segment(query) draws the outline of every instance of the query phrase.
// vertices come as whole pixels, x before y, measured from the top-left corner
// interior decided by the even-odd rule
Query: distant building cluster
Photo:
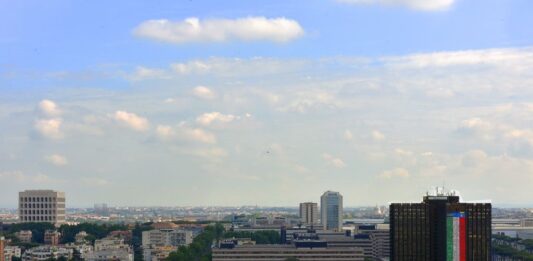
[[[424,196],[422,201],[417,203],[392,203],[389,208],[384,207],[366,208],[366,217],[356,218],[344,209],[342,193],[328,190],[321,195],[319,203],[310,201],[300,203],[295,214],[288,214],[282,211],[265,213],[233,213],[224,225],[225,230],[245,237],[224,238],[212,247],[212,261],[249,260],[349,260],[393,260],[397,261],[428,260],[492,260],[492,234],[503,236],[494,241],[500,244],[513,244],[504,237],[533,238],[533,218],[508,218],[492,219],[492,205],[486,202],[472,203],[461,202],[460,197],[453,192],[438,191]],[[20,223],[51,223],[51,228],[39,232],[29,229],[19,230],[7,237],[0,237],[0,261],[6,261],[18,258],[22,260],[79,259],[93,261],[113,260],[132,261],[136,252],[148,261],[162,261],[181,247],[189,246],[202,231],[205,225],[190,223],[179,224],[159,218],[145,226],[137,235],[138,244],[134,252],[132,226],[128,229],[111,231],[104,237],[96,238],[85,230],[70,235],[68,243],[62,243],[64,238],[58,226],[66,224],[65,207],[65,193],[51,190],[27,190],[19,193],[18,215]],[[279,243],[257,243],[253,235],[263,232],[275,232]],[[100,215],[112,215],[106,204],[95,204],[94,212]],[[513,247],[518,249],[527,247],[521,242],[515,240]],[[36,244],[36,237],[42,239],[36,247],[20,247]]]

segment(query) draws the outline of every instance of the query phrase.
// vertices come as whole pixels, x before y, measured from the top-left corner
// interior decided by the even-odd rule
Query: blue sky
[[[3,1],[2,6],[2,49],[10,51],[2,54],[2,63],[27,69],[46,70],[84,69],[102,64],[138,64],[161,65],[177,60],[215,56],[246,57],[260,56],[314,58],[326,56],[365,56],[409,54],[415,52],[525,46],[531,44],[533,30],[524,25],[533,24],[533,19],[528,13],[532,4],[527,1],[458,0],[450,6],[449,10],[428,12],[398,6],[366,5],[351,5],[322,0],[318,1],[306,1],[305,6],[299,1],[274,2],[270,1],[225,1],[223,5],[207,1],[160,1],[156,6],[149,2],[115,1],[111,3],[104,1],[83,2],[79,1]],[[238,18],[248,16],[285,17],[298,21],[306,31],[306,36],[288,44],[256,43],[190,44],[179,46],[156,43],[132,37],[131,30],[144,20],[165,18],[171,20],[181,20],[188,17],[211,18]]]
[[[531,0],[353,0],[277,1],[194,1],[93,1],[0,1],[0,180],[14,185],[2,190],[0,205],[14,206],[16,191],[28,188],[52,188],[66,191],[72,205],[87,206],[97,202],[125,205],[295,205],[301,201],[316,200],[328,188],[345,194],[345,206],[383,204],[391,201],[417,199],[428,187],[445,183],[461,191],[467,199],[491,199],[497,203],[529,204],[532,194],[525,184],[520,193],[510,190],[510,180],[529,185],[533,180],[533,154],[532,105],[533,25]],[[161,194],[150,193],[156,186]],[[309,188],[295,194],[298,187]]]

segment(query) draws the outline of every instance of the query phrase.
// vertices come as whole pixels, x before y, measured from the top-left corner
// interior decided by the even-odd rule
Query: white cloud
[[[472,150],[467,153],[463,156],[462,161],[462,165],[470,168],[477,167],[481,165],[488,159],[488,155],[482,150]]]
[[[206,148],[194,149],[185,151],[185,153],[191,155],[204,158],[213,161],[219,161],[223,158],[227,156],[228,154],[224,149],[216,147],[212,147],[214,148]]]
[[[444,88],[438,88],[434,89],[431,89],[426,92],[426,94],[428,97],[435,98],[449,98],[454,97],[455,94],[453,90],[448,89]]]
[[[170,65],[170,66],[173,70],[175,72],[179,74],[203,73],[209,72],[213,66],[209,63],[204,61],[194,60],[196,61],[190,61],[186,63],[175,63]]]
[[[0,181],[4,181],[8,183],[11,182],[17,182],[27,184],[25,185],[32,184],[53,184],[64,183],[64,180],[53,179],[48,176],[41,173],[34,175],[29,175],[25,174],[21,171],[17,170],[18,171],[0,171]]]
[[[481,119],[476,117],[477,118],[473,118],[467,119],[462,121],[460,125],[460,129],[466,131],[473,131],[477,132],[488,131],[492,129],[493,125],[490,123]]]
[[[50,183],[54,182],[55,180],[52,179],[48,176],[40,173],[30,178],[33,183],[41,184]]]
[[[206,126],[210,125],[214,122],[224,123],[228,123],[238,119],[238,117],[231,114],[223,114],[219,112],[213,112],[209,113],[205,113],[200,116],[197,117],[196,122],[202,125]]]
[[[181,131],[185,137],[189,138],[193,140],[205,143],[216,143],[216,139],[214,135],[211,133],[199,128],[181,128]]]
[[[347,140],[351,140],[353,139],[353,135],[351,131],[349,130],[345,130],[344,134],[344,138]]]
[[[6,182],[25,182],[27,179],[26,175],[24,175],[22,171],[2,171],[4,172],[0,172],[0,180],[2,180]]]
[[[396,148],[394,151],[397,155],[402,156],[406,156],[408,157],[413,155],[413,152],[408,150],[405,150],[400,148]]]
[[[174,103],[176,100],[173,98],[168,98],[164,100],[164,103],[171,104],[169,103]]]
[[[208,87],[202,86],[198,86],[194,88],[192,92],[194,96],[195,96],[202,99],[211,100],[215,98],[216,96],[214,92],[210,89]]]
[[[179,124],[181,125],[175,128],[165,125],[158,125],[156,129],[156,133],[158,137],[164,140],[173,140],[175,139],[187,141],[191,141],[209,144],[213,144],[216,143],[216,139],[215,135],[209,132],[199,128],[194,128],[188,127],[183,124]]]
[[[410,175],[408,171],[406,169],[402,168],[395,168],[395,169],[383,171],[379,176],[382,178],[386,179],[397,178],[408,178]]]
[[[29,183],[36,184],[41,184],[58,183],[62,183],[65,181],[56,179],[52,179],[48,176],[41,173],[35,174],[37,175],[28,175],[22,172],[23,171],[0,171],[0,181],[8,183],[16,182],[21,183],[25,183],[23,184],[28,185]]]
[[[68,163],[67,159],[63,156],[58,154],[51,154],[53,155],[46,156],[45,159],[50,163],[57,166],[64,166],[68,164]]]
[[[382,133],[376,130],[375,130],[373,131],[372,132],[372,138],[376,141],[383,141],[385,139],[385,135]]]
[[[416,68],[433,67],[446,67],[466,65],[483,65],[506,66],[512,66],[516,62],[524,62],[529,64],[533,58],[533,54],[531,48],[497,48],[493,49],[472,50],[450,51],[446,51],[430,53],[413,54],[409,55],[392,57],[384,57],[380,59],[387,64],[394,65],[407,66]]]
[[[52,139],[59,139],[63,138],[63,134],[61,131],[62,120],[60,119],[40,119],[35,122],[34,126],[38,133],[39,133],[44,137]]]
[[[138,81],[152,79],[170,79],[171,77],[172,76],[168,74],[168,72],[162,69],[143,67],[145,66],[138,66],[133,73],[129,76],[130,80],[134,81]]]
[[[222,42],[238,40],[243,41],[259,41],[288,42],[300,37],[304,34],[304,31],[297,21],[285,18],[250,17],[234,19],[209,19],[201,20],[195,17],[191,17],[181,21],[170,21],[165,19],[144,21],[134,29],[134,34],[141,37],[172,43],[178,44],[194,42]]]
[[[96,187],[108,186],[110,183],[109,181],[103,178],[94,177],[88,178],[87,177],[81,179],[81,182],[86,185]]]
[[[325,153],[322,156],[325,161],[330,165],[336,168],[344,168],[346,165],[342,159],[338,158],[335,157],[329,154]]]
[[[56,103],[50,100],[45,99],[40,102],[38,106],[40,111],[45,115],[51,117],[59,116],[61,114],[61,110],[58,107]]]
[[[121,123],[130,128],[137,131],[144,131],[148,130],[149,126],[149,123],[147,119],[139,116],[133,113],[131,113],[124,111],[116,111],[113,116],[113,117],[116,121]]]
[[[265,57],[254,57],[245,59],[236,57],[230,58],[216,57],[212,57],[208,59],[198,60],[193,60],[185,62],[171,64],[170,67],[173,72],[179,75],[199,75],[210,74],[227,77],[244,76],[273,75],[281,73],[292,72],[300,70],[306,66],[310,66],[309,61],[301,59],[281,59]]]
[[[337,99],[336,95],[330,92],[325,91],[321,90],[306,90],[296,94],[296,98],[289,102],[289,104],[285,106],[280,108],[281,111],[289,111],[301,113],[305,113],[313,109],[326,108],[331,108],[329,109],[340,107],[339,103],[339,99]]]
[[[412,9],[424,11],[430,11],[445,10],[452,6],[455,0],[336,0],[339,2],[349,4],[376,4],[390,6],[404,6]]]
[[[173,138],[173,137],[175,134],[175,132],[172,127],[164,125],[158,125],[156,129],[156,133],[160,138],[164,139],[168,139]]]

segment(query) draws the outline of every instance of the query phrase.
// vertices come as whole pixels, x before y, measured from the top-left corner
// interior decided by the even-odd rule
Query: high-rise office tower
[[[65,222],[65,193],[51,190],[27,190],[19,193],[19,222],[47,222],[59,225]]]
[[[341,231],[343,222],[343,197],[339,192],[327,191],[321,196],[321,222],[325,230],[330,230]]]
[[[309,202],[303,202],[305,203],[300,203],[299,215],[302,223],[303,224],[307,226],[310,226],[318,224],[318,205],[317,203]]]
[[[479,261],[490,261],[491,245],[491,203],[459,203],[459,197],[453,193],[446,193],[438,192],[433,195],[426,195],[421,203],[394,203],[390,205],[391,261],[415,261],[419,260],[452,261],[474,260]]]

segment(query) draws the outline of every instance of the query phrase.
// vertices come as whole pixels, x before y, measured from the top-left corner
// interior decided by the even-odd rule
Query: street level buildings
[[[17,258],[21,258],[21,253],[22,251],[20,247],[16,246],[4,246],[4,248],[3,252],[5,261],[9,261],[13,259],[13,257]]]
[[[325,230],[329,230],[340,231],[342,230],[343,218],[343,197],[339,192],[327,191],[321,196],[321,222]]]
[[[15,235],[20,242],[25,243],[31,243],[32,241],[33,234],[31,230],[22,230],[17,232],[16,231]]]
[[[458,196],[453,193],[445,193],[437,191],[434,195],[426,195],[421,203],[394,203],[390,205],[390,225],[391,261],[418,261],[433,260],[437,261],[454,260],[467,260],[486,261],[490,260],[491,248],[491,203],[461,203]]]
[[[96,241],[95,240],[94,251],[87,253],[86,258],[87,261],[104,261],[108,260],[123,261],[133,261],[133,250],[129,245],[125,244],[123,239],[115,238],[104,238]]]
[[[153,226],[159,228],[142,232],[142,239],[143,255],[145,260],[162,260],[168,256],[170,252],[175,251],[180,246],[186,246],[192,243],[193,239],[193,233],[189,230],[183,230],[179,228],[174,224],[164,225],[155,223]]]
[[[19,222],[45,222],[52,223],[59,226],[65,222],[65,196],[64,192],[49,190],[26,190],[19,193]]]
[[[22,261],[39,261],[52,260],[52,259],[56,260],[62,257],[66,259],[71,259],[73,254],[73,250],[62,247],[52,246],[46,245],[44,246],[40,246],[32,248],[26,250],[22,256]]]
[[[59,245],[60,241],[61,233],[57,231],[47,230],[46,230],[44,234],[44,243],[50,245]]]
[[[354,237],[358,243],[357,246],[364,248],[365,258],[375,260],[388,260],[390,257],[390,237],[389,226],[385,224],[365,224],[356,226]]]
[[[325,242],[306,241],[304,242],[296,242],[291,245],[238,245],[227,248],[214,248],[212,251],[212,261],[259,261],[263,260],[274,261],[283,261],[289,258],[294,258],[300,261],[322,260],[325,261],[363,261],[364,259],[362,250],[359,248],[329,248]]]

